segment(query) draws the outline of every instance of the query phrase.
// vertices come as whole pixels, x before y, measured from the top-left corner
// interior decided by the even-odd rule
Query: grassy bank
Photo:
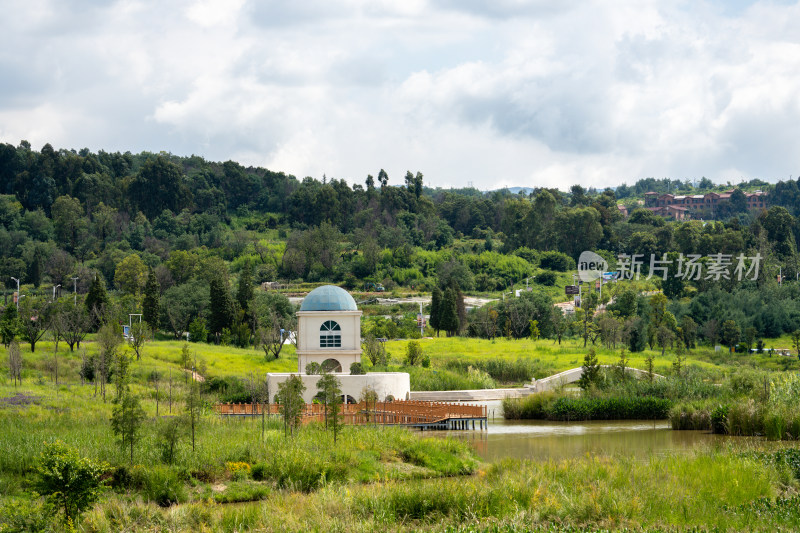
[[[555,462],[503,461],[466,478],[378,482],[358,485],[328,485],[313,493],[274,490],[258,503],[230,506],[204,501],[164,509],[123,493],[111,493],[84,516],[77,528],[84,531],[148,530],[153,531],[436,531],[445,532],[488,531],[565,531],[609,529],[657,530],[714,529],[736,531],[788,531],[800,527],[796,481],[789,466],[757,456],[726,451],[701,451],[687,455],[655,457],[645,461],[588,457]]]
[[[710,430],[716,433],[738,436],[763,436],[770,440],[800,440],[800,411],[797,407],[797,402],[800,397],[800,375],[789,373],[773,375],[749,388],[741,394],[724,396],[712,400],[683,402],[673,408],[670,413],[671,428],[679,430],[694,429]]]

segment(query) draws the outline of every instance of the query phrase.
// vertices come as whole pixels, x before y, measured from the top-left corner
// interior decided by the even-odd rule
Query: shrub
[[[670,422],[672,430],[708,430],[712,428],[712,420],[711,415],[707,406],[699,405],[690,403],[688,404],[682,404],[674,407],[670,410],[669,415]]]
[[[271,491],[269,487],[259,484],[243,482],[233,482],[222,492],[214,494],[214,501],[218,503],[230,503],[256,501],[265,499],[270,495]]]
[[[548,251],[541,254],[539,265],[541,269],[565,272],[575,268],[575,262],[569,255],[555,251]]]
[[[718,434],[727,434],[727,421],[729,409],[729,405],[719,405],[713,409],[710,418],[712,432]]]
[[[672,404],[671,400],[649,397],[617,397],[603,398],[581,397],[577,398],[565,397],[559,397],[551,404],[547,414],[549,420],[613,420],[636,419],[646,420],[667,419]]]
[[[546,419],[548,410],[550,405],[555,398],[555,394],[551,392],[541,392],[543,393],[532,394],[522,398],[505,398],[502,402],[504,418],[517,420],[522,419]]]
[[[56,512],[63,511],[65,521],[70,523],[93,504],[99,497],[101,485],[101,474],[107,469],[107,465],[103,463],[96,463],[87,458],[80,457],[75,449],[69,447],[62,442],[57,441],[46,446],[36,470],[37,476],[34,486],[38,493],[45,496]]]
[[[133,469],[133,484],[142,494],[145,499],[153,502],[162,507],[166,507],[187,501],[187,494],[184,481],[177,471],[164,466],[144,467],[138,466]]]
[[[350,374],[353,375],[362,375],[366,374],[365,370],[363,368],[361,363],[359,362],[355,362],[350,365]]]
[[[556,282],[557,278],[556,274],[551,271],[546,271],[537,275],[534,279],[535,283],[545,286],[554,286]]]
[[[205,319],[198,317],[193,320],[190,324],[188,329],[189,337],[189,342],[207,342],[208,332]]]

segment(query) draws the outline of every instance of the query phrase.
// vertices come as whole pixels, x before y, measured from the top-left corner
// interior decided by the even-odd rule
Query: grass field
[[[692,527],[739,531],[800,529],[800,483],[789,468],[741,454],[751,446],[770,451],[772,445],[739,441],[729,448],[700,450],[675,456],[653,456],[648,459],[585,457],[552,462],[508,461],[481,465],[466,444],[449,439],[428,439],[403,428],[346,427],[335,444],[330,432],[319,426],[302,428],[295,438],[286,439],[278,420],[267,421],[263,438],[260,419],[221,419],[210,413],[214,396],[207,396],[194,453],[185,426],[173,465],[162,462],[162,425],[183,413],[186,387],[180,361],[183,342],[163,339],[146,345],[142,359],[131,364],[132,390],[141,397],[146,417],[132,465],[110,427],[111,402],[104,402],[92,384],[81,384],[78,373],[82,356],[58,346],[59,385],[54,384],[54,345],[42,341],[33,354],[23,345],[24,383],[16,387],[8,380],[5,348],[0,353],[0,531],[68,530],[63,524],[48,519],[42,504],[31,492],[32,474],[46,443],[59,439],[93,460],[107,462],[107,482],[100,501],[74,525],[77,531],[449,531],[557,531],[569,528],[648,529]],[[430,368],[411,368],[412,379],[439,385],[445,375],[453,377],[452,385],[487,377],[464,369],[474,364],[499,372],[535,372],[538,377],[580,365],[585,351],[580,341],[568,340],[560,346],[546,340],[493,341],[441,337],[420,341],[431,360]],[[294,350],[289,346],[278,361],[266,362],[263,352],[203,344],[188,344],[206,377],[238,376],[296,369]],[[769,368],[775,358],[718,353],[706,348],[686,355],[686,363],[702,370],[711,381],[740,367]],[[655,355],[657,371],[670,372],[674,356],[650,352],[630,356],[629,365],[642,368],[646,354]],[[388,342],[392,367],[402,368],[407,341]],[[159,417],[155,417],[155,388],[147,379],[153,369],[161,373]],[[598,348],[600,363],[615,363],[620,352]],[[173,409],[170,417],[166,378],[173,375]],[[91,340],[82,347],[90,356],[97,348]]]

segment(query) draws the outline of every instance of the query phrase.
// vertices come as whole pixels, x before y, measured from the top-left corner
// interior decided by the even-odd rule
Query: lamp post
[[[20,290],[20,280],[17,278],[11,277],[12,280],[16,281],[17,287],[17,292],[16,305],[17,311],[19,310]]]
[[[72,277],[71,279],[73,280],[74,286],[74,305],[77,305],[77,301],[76,290],[78,277]]]
[[[61,284],[60,284],[53,286],[53,294],[52,301],[55,301],[56,295],[56,290],[61,287]]]

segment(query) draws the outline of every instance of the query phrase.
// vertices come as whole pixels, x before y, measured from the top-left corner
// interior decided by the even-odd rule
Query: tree
[[[285,436],[293,436],[295,430],[299,425],[302,414],[305,407],[305,403],[303,399],[303,394],[305,387],[301,378],[297,375],[291,375],[288,379],[278,385],[278,391],[276,397],[284,425]]]
[[[186,420],[181,417],[175,417],[171,418],[165,418],[160,421],[158,429],[158,435],[160,439],[159,443],[161,448],[161,460],[167,464],[171,464],[175,461],[178,442],[185,432]]]
[[[729,347],[729,351],[733,351],[736,344],[740,341],[741,335],[741,331],[739,326],[734,320],[728,320],[723,323],[721,332],[723,343]]]
[[[194,280],[187,283],[171,287],[165,291],[160,303],[160,307],[164,322],[177,338],[180,338],[189,327],[189,325],[196,317],[205,315],[210,303],[210,298],[209,288],[201,280]]]
[[[14,386],[16,387],[18,382],[22,385],[21,372],[23,362],[19,345],[16,341],[12,341],[8,347],[8,358],[9,376],[14,382]]]
[[[379,341],[371,332],[365,338],[362,348],[364,354],[369,360],[374,367],[380,365],[385,366],[387,362],[387,357],[383,342]]]
[[[14,341],[19,331],[19,324],[18,313],[15,305],[11,304],[6,306],[0,319],[0,335],[3,345],[7,347],[10,343]]]
[[[93,328],[97,328],[100,324],[102,315],[105,313],[105,309],[108,305],[109,299],[105,288],[105,284],[100,276],[95,272],[88,292],[84,303],[91,319]]]
[[[430,312],[429,325],[435,330],[438,337],[441,326],[441,307],[443,298],[443,294],[440,288],[437,285],[432,292],[432,299]]]
[[[122,341],[122,337],[120,329],[118,325],[113,323],[107,323],[101,327],[98,332],[96,341],[99,347],[99,352],[97,356],[98,369],[100,380],[100,384],[103,401],[106,402],[106,385],[111,372],[112,363],[117,360],[118,348]]]
[[[224,328],[230,327],[233,320],[233,309],[232,300],[225,279],[221,276],[214,276],[211,281],[210,286],[210,306],[209,329],[215,336],[217,344],[219,343],[219,336]]]
[[[662,350],[661,355],[664,356],[666,347],[668,344],[671,345],[675,338],[675,335],[671,329],[664,325],[658,327],[655,333],[657,342],[661,346]]]
[[[529,320],[529,328],[530,336],[531,340],[537,340],[540,336],[539,325],[538,320]]]
[[[265,354],[267,360],[274,359],[278,359],[284,345],[290,334],[292,329],[296,326],[294,318],[290,316],[286,317],[274,312],[271,317],[270,322],[259,328],[258,333],[258,337]]]
[[[698,326],[690,315],[684,315],[681,319],[681,328],[683,341],[686,348],[690,350],[695,347]]]
[[[192,375],[192,379],[186,399],[185,408],[185,413],[191,433],[192,443],[192,452],[195,453],[196,443],[196,430],[199,423],[202,406],[202,398],[200,392],[199,386]]]
[[[423,351],[419,341],[412,340],[408,342],[406,352],[406,364],[409,366],[415,366],[421,362],[423,355]]]
[[[34,483],[34,489],[40,494],[46,497],[54,510],[63,512],[65,523],[72,525],[77,517],[99,499],[101,490],[102,476],[109,466],[102,463],[98,464],[87,458],[79,457],[78,452],[59,441],[45,445],[45,449],[36,468],[37,477]]]
[[[147,267],[138,255],[132,253],[118,263],[115,270],[114,281],[118,288],[129,294],[138,295],[141,290],[147,281],[148,277]]]
[[[128,341],[128,345],[135,351],[137,361],[141,359],[141,354],[147,341],[152,335],[149,325],[145,322],[137,322],[132,324],[129,330]]]
[[[160,310],[159,307],[159,301],[161,289],[153,269],[149,269],[144,291],[144,297],[142,303],[142,309],[143,319],[149,326],[153,332],[158,331]]]
[[[673,362],[673,371],[675,372],[676,376],[681,377],[682,375],[684,358],[681,353],[676,354],[676,358]]]
[[[794,347],[796,352],[797,352],[798,358],[800,358],[800,330],[794,330],[791,335],[793,347]]]
[[[647,371],[647,377],[649,382],[652,383],[654,379],[654,358],[651,353],[645,360]]]
[[[444,293],[441,304],[439,316],[439,327],[447,332],[447,336],[453,336],[459,329],[459,324],[457,306],[457,295],[455,291],[451,286],[444,291]]]
[[[54,202],[51,209],[51,213],[57,240],[65,246],[71,251],[74,251],[80,237],[86,230],[88,226],[87,220],[83,217],[84,211],[79,200],[68,196],[59,196]]]
[[[88,332],[91,325],[91,320],[84,306],[80,304],[76,305],[71,301],[68,300],[60,303],[53,315],[53,320],[57,321],[61,337],[68,345],[72,352],[76,346],[80,349],[80,342],[84,339]]]
[[[553,306],[552,311],[552,319],[554,336],[559,345],[561,344],[562,338],[569,328],[569,321],[564,315],[563,311],[559,307]]]
[[[248,313],[250,303],[253,298],[252,267],[250,262],[248,259],[241,270],[238,282],[236,299],[241,309]]]
[[[119,443],[123,451],[127,445],[130,452],[130,461],[133,465],[134,446],[141,438],[141,427],[145,417],[145,413],[141,406],[139,398],[126,387],[125,387],[119,399],[115,401],[115,405],[112,409],[111,425],[113,433],[119,437]]]
[[[336,443],[341,422],[341,413],[342,397],[341,384],[338,378],[332,373],[323,372],[321,377],[317,383],[317,388],[319,392],[319,396],[324,406],[324,414],[326,429],[330,428],[333,432],[334,438],[334,443]]]
[[[41,300],[31,297],[26,297],[20,306],[20,317],[19,321],[21,334],[21,337],[30,344],[32,353],[35,352],[35,345],[44,335],[48,329],[48,320],[49,304]]]
[[[759,331],[755,327],[750,326],[745,329],[744,334],[745,341],[747,348],[749,354],[752,348],[756,337]]]
[[[582,366],[582,372],[581,377],[578,381],[579,386],[585,391],[598,381],[600,368],[598,362],[598,360],[594,348],[590,348],[585,356],[583,365]]]
[[[621,381],[625,380],[627,376],[626,371],[628,367],[628,359],[626,356],[625,348],[622,348],[620,352],[620,358],[616,366],[617,372],[618,372],[618,376]]]

